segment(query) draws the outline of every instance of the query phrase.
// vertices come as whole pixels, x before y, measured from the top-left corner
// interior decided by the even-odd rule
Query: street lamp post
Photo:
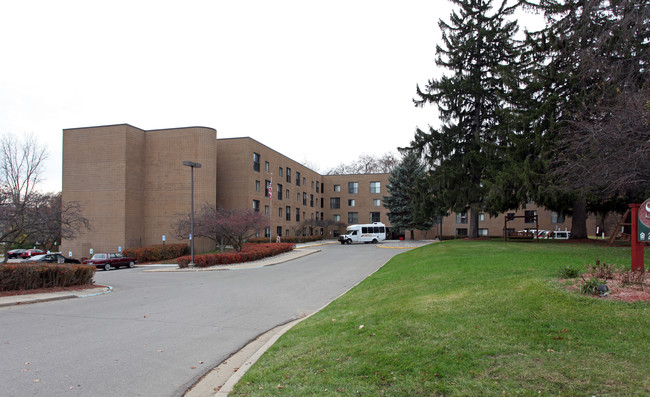
[[[188,161],[183,161],[183,165],[191,168],[191,215],[190,236],[191,262],[187,265],[191,267],[195,266],[194,259],[194,177],[193,179],[194,168],[201,168],[201,164],[196,162]]]

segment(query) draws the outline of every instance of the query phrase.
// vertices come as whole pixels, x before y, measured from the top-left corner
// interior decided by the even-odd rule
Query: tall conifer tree
[[[400,229],[411,230],[411,239],[413,239],[413,229],[424,230],[429,229],[433,224],[432,217],[417,211],[417,206],[421,201],[418,196],[416,185],[417,181],[425,179],[426,173],[425,168],[416,153],[410,153],[405,155],[399,165],[393,170],[389,176],[389,183],[386,189],[390,195],[383,197],[383,201],[384,207],[388,209],[387,215],[393,228]]]
[[[472,238],[478,237],[478,215],[486,209],[487,187],[492,177],[502,166],[504,159],[503,149],[509,145],[504,120],[504,110],[510,106],[511,96],[519,75],[517,63],[519,55],[514,36],[518,29],[517,23],[506,19],[514,13],[515,5],[511,6],[504,0],[494,9],[492,0],[450,0],[460,8],[451,14],[449,23],[440,19],[439,25],[443,36],[443,44],[438,46],[436,64],[452,72],[436,80],[430,80],[424,88],[417,87],[416,107],[430,103],[437,104],[442,124],[440,128],[429,127],[428,132],[418,128],[410,148],[424,154],[432,170],[429,179],[433,191],[441,192],[439,198],[447,209],[458,212],[469,212],[470,225],[468,236]]]

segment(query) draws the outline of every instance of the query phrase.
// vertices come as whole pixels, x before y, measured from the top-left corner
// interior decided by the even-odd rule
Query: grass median
[[[375,274],[320,312],[299,324],[281,338],[244,376],[231,395],[265,396],[274,395],[306,396],[311,395],[414,396],[553,395],[611,395],[630,396],[650,394],[650,304],[614,302],[566,291],[556,280],[559,269],[567,265],[581,267],[596,260],[630,265],[630,248],[611,248],[586,244],[554,243],[507,243],[492,241],[449,241],[406,252],[394,258]]]

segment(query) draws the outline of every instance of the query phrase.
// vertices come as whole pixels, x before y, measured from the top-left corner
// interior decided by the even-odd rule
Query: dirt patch
[[[105,287],[101,285],[91,284],[82,285],[65,287],[44,288],[25,290],[4,291],[0,291],[0,297],[21,295],[46,293],[67,291],[76,290],[80,290]]]
[[[613,273],[613,278],[604,280],[609,289],[609,295],[602,297],[595,295],[594,297],[599,299],[614,300],[626,302],[645,302],[650,304],[650,273],[644,273],[643,280],[638,283],[630,284],[624,282],[624,278],[626,277],[626,273],[622,272]],[[572,291],[579,293],[580,286],[584,283],[583,279],[588,280],[597,275],[590,273],[585,273],[579,278],[568,280],[560,280],[565,283],[573,282],[565,287]]]

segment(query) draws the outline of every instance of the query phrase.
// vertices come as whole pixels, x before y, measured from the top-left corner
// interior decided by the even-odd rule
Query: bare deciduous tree
[[[386,153],[380,157],[376,157],[369,155],[361,154],[357,160],[348,164],[341,164],[331,169],[327,173],[327,175],[359,174],[390,173],[399,162],[399,159],[392,153]]]

